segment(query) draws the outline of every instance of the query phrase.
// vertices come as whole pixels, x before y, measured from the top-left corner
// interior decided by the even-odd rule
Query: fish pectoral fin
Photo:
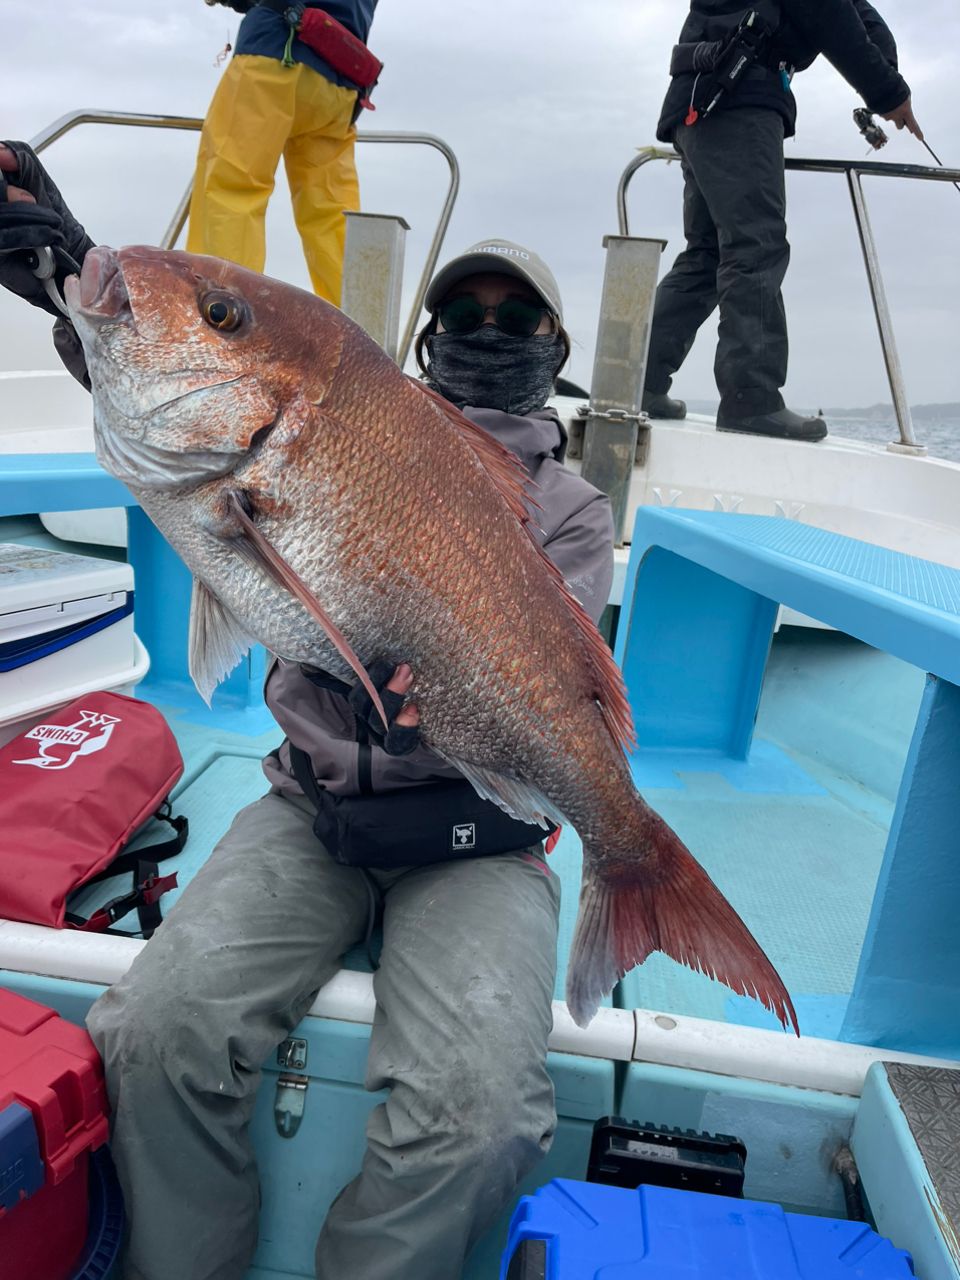
[[[567,820],[536,787],[522,781],[445,754],[446,761],[460,771],[483,799],[493,802],[516,820],[538,825],[548,830],[550,822],[563,825]]]
[[[214,688],[243,658],[253,643],[230,612],[204,583],[195,577],[192,590],[189,631],[189,672],[198,691],[209,707]]]
[[[627,972],[658,950],[695,971],[719,981],[737,993],[757,999],[778,1018],[786,1030],[788,1023],[800,1035],[795,1010],[781,978],[738,914],[671,829],[658,818],[653,837],[655,848],[648,857],[637,856],[633,861],[617,858],[614,877],[602,874],[606,860],[600,852],[586,847],[578,917],[568,970],[565,998],[575,1023],[584,1028],[593,1018],[601,1000]]]
[[[382,721],[386,733],[390,726],[379,694],[367,672],[345,637],[298,574],[263,535],[256,525],[248,509],[249,501],[248,495],[229,490],[225,495],[228,511],[242,532],[231,540],[238,551],[254,564],[283,590],[294,596],[307,612],[320,626],[331,642],[357,675]]]

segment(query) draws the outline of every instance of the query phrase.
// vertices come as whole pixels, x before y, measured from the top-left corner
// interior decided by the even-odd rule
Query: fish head
[[[340,354],[335,309],[313,296],[221,259],[142,246],[113,249],[101,246],[87,252],[80,277],[68,278],[64,292],[70,316],[82,343],[94,394],[94,422],[98,460],[133,491],[182,491],[230,474],[255,451],[282,419],[285,406],[305,395],[317,403],[332,378]]]

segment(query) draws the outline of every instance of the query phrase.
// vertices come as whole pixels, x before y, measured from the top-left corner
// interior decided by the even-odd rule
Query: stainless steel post
[[[660,257],[667,241],[616,235],[605,237],[606,261],[589,409],[585,428],[582,475],[610,496],[613,507],[616,542],[622,545],[630,482],[637,454],[638,434],[642,431],[640,462],[644,461],[648,423],[640,410]]]
[[[378,342],[392,359],[397,360],[405,237],[409,226],[402,216],[371,214],[352,211],[346,213],[347,227],[341,309]]]
[[[168,225],[160,242],[160,247],[166,250],[174,249],[187,220],[192,197],[193,181],[191,177]]]
[[[922,455],[927,453],[926,447],[916,442],[899,356],[879,265],[879,260],[860,180],[860,174],[850,169],[846,175],[867,272],[869,285],[900,434],[900,441],[889,444],[888,448],[893,451]]]

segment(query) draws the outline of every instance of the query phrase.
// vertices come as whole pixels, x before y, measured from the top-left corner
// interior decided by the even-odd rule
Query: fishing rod
[[[921,142],[935,161],[940,167],[946,167],[930,146],[925,139],[921,139]],[[954,182],[953,184],[960,192],[960,184]]]
[[[867,108],[858,108],[853,111],[853,119],[859,131],[869,144],[873,150],[880,150],[888,142],[888,136]],[[925,139],[919,139],[939,167],[946,168],[942,161]],[[952,185],[960,192],[960,184],[953,181]]]

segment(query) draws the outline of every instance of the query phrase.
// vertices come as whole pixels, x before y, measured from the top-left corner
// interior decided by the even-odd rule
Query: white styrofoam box
[[[133,571],[129,564],[11,543],[0,545],[0,745],[47,711],[93,690],[128,691],[146,672],[150,661],[134,634],[132,612],[126,611],[133,591]]]

